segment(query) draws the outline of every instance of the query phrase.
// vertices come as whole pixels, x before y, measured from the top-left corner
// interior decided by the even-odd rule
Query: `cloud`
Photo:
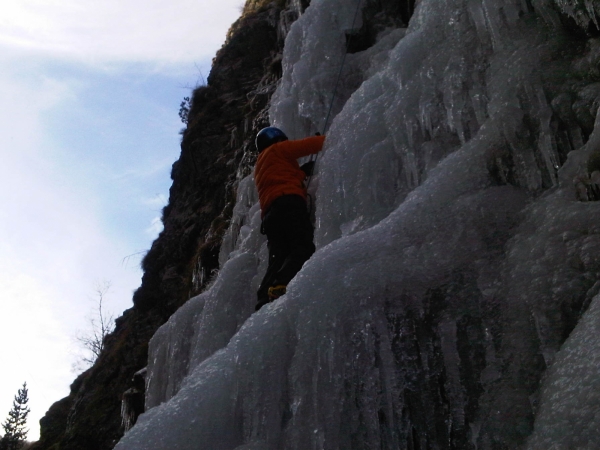
[[[107,0],[100,2],[93,0],[4,0],[3,13],[0,17],[0,42],[7,46],[35,50],[94,63],[109,61],[146,61],[191,62],[214,57],[214,50],[223,43],[228,26],[239,16],[239,0],[224,0],[220,1],[176,0],[171,1],[157,0]]]
[[[163,224],[161,218],[157,216],[151,222],[150,226],[145,230],[148,235],[154,237],[158,235],[163,229]]]
[[[149,207],[154,210],[159,210],[163,208],[167,204],[168,200],[167,196],[163,194],[156,194],[155,196],[142,199],[142,204]]]

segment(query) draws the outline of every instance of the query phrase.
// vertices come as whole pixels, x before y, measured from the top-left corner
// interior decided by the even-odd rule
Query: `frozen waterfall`
[[[255,292],[266,269],[267,246],[260,232],[260,212],[252,177],[240,181],[232,225],[221,248],[221,270],[209,290],[187,302],[151,340],[146,412],[116,446],[117,450],[420,449],[600,448],[600,343],[600,202],[578,201],[587,158],[600,148],[600,118],[594,122],[600,101],[600,40],[574,38],[563,29],[561,20],[571,15],[581,26],[597,22],[597,2],[585,0],[420,0],[408,29],[385,29],[370,49],[348,55],[325,144],[311,188],[316,199],[316,252],[292,281],[285,296],[254,314]],[[356,0],[313,0],[306,12],[293,24],[285,41],[282,81],[272,99],[271,121],[295,139],[321,130],[345,48],[345,34],[351,26]]]

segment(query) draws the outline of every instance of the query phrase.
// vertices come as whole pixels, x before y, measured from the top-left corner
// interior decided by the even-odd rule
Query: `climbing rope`
[[[335,98],[337,93],[337,89],[339,84],[345,63],[349,48],[349,46],[352,35],[350,35],[346,42],[346,47],[334,87],[330,103],[323,128],[321,134],[325,135],[325,133],[330,117]],[[314,170],[318,157],[318,153],[310,156],[310,162],[314,163],[306,184],[307,192],[313,176]],[[358,0],[355,11],[351,27],[352,31],[354,28],[362,0]],[[309,194],[310,204],[309,212],[312,212],[313,203],[312,198]]]

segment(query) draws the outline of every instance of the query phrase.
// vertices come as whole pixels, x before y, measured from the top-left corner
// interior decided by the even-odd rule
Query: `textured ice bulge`
[[[528,448],[533,449],[541,448],[590,449],[598,447],[600,428],[600,340],[600,296],[596,296],[585,315],[556,355],[556,363],[549,371],[542,394],[541,403],[536,422],[536,429],[529,442]]]
[[[600,100],[600,86],[591,77],[600,62],[600,44],[592,39],[584,49],[561,31],[561,14],[597,20],[595,1],[533,0],[421,0],[407,29],[384,30],[370,49],[347,56],[325,145],[310,188],[316,199],[316,252],[289,285],[287,294],[254,314],[255,292],[266,269],[267,250],[252,176],[240,181],[237,204],[221,252],[221,270],[210,288],[184,305],[155,335],[150,345],[147,411],[117,445],[117,450],[450,448],[473,449],[600,448],[598,379],[600,296],[600,202],[579,202],[587,158],[600,148],[600,124],[595,121]],[[322,130],[356,6],[355,0],[314,0],[287,35],[283,61],[284,76],[271,104],[271,121],[295,139]]]

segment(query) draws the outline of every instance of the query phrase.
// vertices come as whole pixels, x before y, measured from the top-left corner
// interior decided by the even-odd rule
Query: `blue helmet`
[[[255,143],[257,149],[259,153],[270,146],[278,142],[288,140],[288,138],[283,131],[275,127],[267,127],[259,131],[256,137]]]

